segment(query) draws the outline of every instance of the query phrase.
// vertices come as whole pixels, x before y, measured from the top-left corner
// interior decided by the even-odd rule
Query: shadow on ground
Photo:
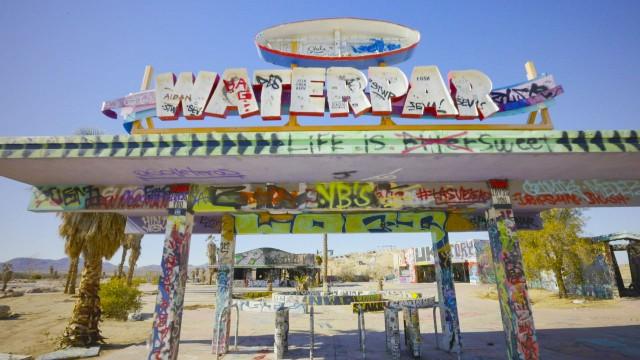
[[[540,357],[544,359],[590,359],[607,360],[640,358],[640,325],[629,326],[553,329],[544,329],[536,331],[540,346]],[[336,331],[331,335],[316,335],[314,357],[329,359],[346,359],[363,358],[359,348],[358,331]],[[503,332],[466,332],[462,334],[464,349],[460,359],[506,359],[505,342]],[[231,348],[225,359],[243,358],[260,359],[269,359],[273,357],[273,335],[260,335],[239,338],[239,347],[237,351]],[[290,332],[289,337],[290,350],[285,359],[309,359],[309,334],[305,332]],[[367,331],[366,336],[366,359],[385,359],[390,357],[385,351],[385,337],[383,332]],[[458,359],[457,354],[450,354],[436,349],[434,334],[423,334],[422,339],[422,359]],[[411,358],[404,343],[404,338],[401,333],[401,347],[403,360]],[[181,344],[197,343],[207,346],[211,345],[209,340],[181,340]]]

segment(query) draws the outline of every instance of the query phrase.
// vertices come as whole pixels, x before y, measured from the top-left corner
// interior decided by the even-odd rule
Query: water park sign
[[[339,117],[373,115],[391,118],[480,120],[501,115],[535,111],[545,109],[548,102],[563,92],[551,75],[529,76],[529,81],[506,87],[494,89],[490,77],[478,70],[450,70],[446,84],[438,66],[415,66],[409,77],[399,68],[387,65],[406,60],[418,44],[420,36],[417,31],[396,24],[354,19],[329,19],[281,25],[261,32],[256,38],[256,44],[261,55],[266,61],[292,67],[288,69],[257,70],[250,76],[246,68],[229,68],[220,74],[210,71],[201,71],[195,76],[191,72],[161,73],[155,77],[156,89],[148,90],[144,83],[142,91],[102,103],[102,112],[109,117],[117,118],[116,109],[120,111],[129,132],[143,119],[176,120],[181,117],[191,120],[202,120],[206,117],[221,118],[234,115],[244,118],[258,115],[264,120],[280,120],[283,114],[289,114],[289,124],[298,126],[296,116]],[[146,72],[144,81],[149,82],[151,74]],[[374,24],[376,33],[367,32]]]

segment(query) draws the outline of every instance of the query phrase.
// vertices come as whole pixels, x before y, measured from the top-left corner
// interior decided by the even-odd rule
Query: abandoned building
[[[489,240],[471,239],[465,241],[457,242],[451,241],[452,265],[452,269],[454,280],[458,282],[479,283],[495,282],[489,266],[491,262],[491,254],[489,248]],[[394,273],[397,280],[402,283],[413,283],[436,282],[434,253],[431,247],[421,247],[417,248],[407,248],[394,255]]]
[[[234,275],[233,279],[237,286],[254,287],[266,287],[270,278],[274,287],[283,286],[293,286],[296,276],[307,275],[311,277],[315,276],[320,270],[320,266],[316,264],[315,255],[310,253],[306,254],[295,254],[273,248],[264,247],[235,254]]]

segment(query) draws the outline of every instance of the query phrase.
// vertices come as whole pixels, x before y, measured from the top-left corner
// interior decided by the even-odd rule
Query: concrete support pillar
[[[405,306],[403,309],[403,317],[405,332],[405,343],[411,355],[415,358],[421,358],[421,338],[419,322],[419,315],[417,307]]]
[[[605,252],[607,265],[608,265],[610,272],[611,282],[615,285],[614,287],[612,283],[612,298],[619,298],[625,291],[624,281],[623,281],[619,267],[615,255],[612,245],[607,244]]]
[[[251,280],[257,280],[257,270],[258,269],[255,268],[251,269]]]
[[[310,326],[310,352],[309,359],[313,360],[314,356],[315,343],[315,339],[314,318],[314,306],[312,302],[311,304],[309,304]]]
[[[231,311],[224,311],[232,302],[232,290],[234,270],[235,240],[234,226],[235,222],[234,217],[228,213],[222,216],[222,230],[217,275],[217,291],[213,334],[212,353],[216,352],[216,344],[218,347],[218,353],[223,354],[228,351],[229,341],[230,322]],[[221,339],[216,339],[217,335]]]
[[[640,241],[629,241],[629,246],[628,244],[627,250],[631,275],[631,281],[633,288],[636,292],[640,292]]]
[[[366,358],[366,332],[365,325],[364,312],[363,310],[360,306],[358,309],[358,325],[359,343],[361,354],[363,359]]]
[[[274,345],[274,354],[277,359],[283,359],[284,355],[288,352],[288,343],[289,321],[289,309],[286,307],[281,307],[276,310],[275,315],[275,322]]]
[[[328,237],[327,233],[323,233],[323,269],[322,274],[323,288],[323,292],[328,294],[329,290],[328,277]]]
[[[504,331],[506,338],[507,359],[539,359],[539,351],[529,297],[523,268],[522,257],[517,236],[508,187],[508,182],[504,180],[490,180],[489,185],[491,192],[491,207],[486,211],[486,215],[500,305]]]
[[[400,341],[399,322],[398,309],[391,307],[385,307],[384,314],[385,327],[386,347],[387,350],[390,354],[392,359],[400,359]]]
[[[432,238],[438,293],[441,328],[442,334],[438,339],[438,347],[449,352],[461,352],[462,346],[459,321],[451,260],[452,256],[447,232],[443,231],[432,231]]]
[[[163,252],[161,263],[162,272],[159,279],[158,292],[156,302],[150,349],[148,359],[163,359],[172,360],[177,359],[179,346],[181,323],[185,290],[188,274],[188,265],[189,247],[193,223],[193,215],[189,195],[189,185],[173,186],[170,196]]]

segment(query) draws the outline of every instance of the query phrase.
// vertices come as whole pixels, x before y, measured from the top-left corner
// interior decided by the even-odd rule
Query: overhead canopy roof
[[[162,225],[156,218],[165,216],[174,190],[171,184],[198,184],[189,188],[193,209],[199,221],[208,224],[203,231],[212,231],[218,215],[225,212],[244,213],[237,216],[236,233],[316,233],[332,226],[331,232],[388,231],[408,232],[424,230],[437,214],[431,211],[447,211],[452,214],[445,226],[448,231],[469,231],[485,229],[484,210],[489,207],[491,195],[486,181],[492,179],[508,179],[517,228],[534,229],[539,227],[538,211],[558,207],[640,206],[640,147],[637,130],[616,131],[461,131],[401,132],[390,131],[346,132],[224,133],[161,135],[0,138],[0,175],[37,186],[29,207],[31,211],[109,211],[129,215],[132,227],[145,232],[162,231]],[[275,218],[269,214],[299,214]],[[303,213],[319,213],[312,217]]]
[[[162,135],[41,137],[0,138],[0,175],[33,185],[72,184],[115,185],[190,183],[213,184],[284,182],[288,183],[333,181],[392,180],[399,183],[481,181],[496,178],[523,180],[640,179],[640,144],[636,130],[615,131],[443,131],[421,132],[304,132]]]

